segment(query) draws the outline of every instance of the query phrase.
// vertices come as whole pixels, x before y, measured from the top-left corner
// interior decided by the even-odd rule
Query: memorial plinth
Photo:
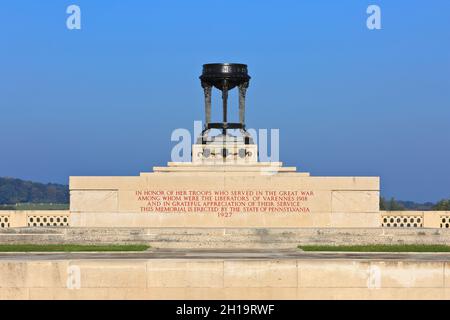
[[[297,172],[295,167],[284,167],[281,162],[258,162],[258,148],[246,130],[244,120],[245,94],[250,78],[247,74],[247,66],[240,64],[211,64],[204,66],[201,80],[205,93],[205,127],[192,149],[192,162],[169,162],[166,167],[154,167],[152,172],[142,172],[139,176],[119,177],[70,177],[70,225],[74,227],[262,227],[318,227],[322,228],[357,227],[379,227],[381,223],[379,208],[379,177],[317,177],[305,172]],[[237,86],[240,94],[239,105],[239,123],[227,123],[227,92]],[[223,106],[223,122],[211,123],[211,92],[212,86],[222,90]],[[215,136],[211,133],[215,129],[219,129],[221,133]],[[238,131],[240,135],[234,137],[232,130]]]

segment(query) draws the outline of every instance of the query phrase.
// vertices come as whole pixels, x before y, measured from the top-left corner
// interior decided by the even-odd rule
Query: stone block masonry
[[[103,228],[70,228],[64,227],[52,228],[33,228],[8,228],[0,229],[0,244],[107,244],[149,244],[152,248],[201,249],[237,249],[295,249],[299,245],[352,245],[375,244],[450,244],[450,229],[414,228]]]
[[[3,257],[0,261],[0,299],[180,299],[184,300],[197,299],[390,299],[450,299],[450,262],[438,261],[357,260],[259,259],[96,259],[23,260],[16,258],[9,260]]]
[[[295,168],[283,167],[281,163],[257,163],[250,165],[194,165],[190,163],[169,163],[168,167],[154,169],[153,173],[143,173],[135,177],[70,177],[70,226],[77,227],[186,227],[192,228],[231,227],[266,227],[331,228],[348,227],[363,228],[380,226],[379,199],[379,177],[312,177],[306,172],[295,173]]]

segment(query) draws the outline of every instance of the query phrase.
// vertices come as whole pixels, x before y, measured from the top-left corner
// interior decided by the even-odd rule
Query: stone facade
[[[0,299],[180,299],[184,300],[197,299],[387,299],[450,299],[450,262],[440,261],[350,260],[271,259],[267,260],[253,259],[128,259],[112,260],[108,259],[66,260],[24,260],[0,260]]]
[[[380,227],[379,196],[379,177],[314,177],[290,167],[283,167],[281,163],[263,163],[237,164],[225,162],[221,164],[169,163],[168,167],[155,167],[154,172],[141,174],[135,177],[70,177],[70,225],[74,227],[311,227],[329,228],[350,227]]]

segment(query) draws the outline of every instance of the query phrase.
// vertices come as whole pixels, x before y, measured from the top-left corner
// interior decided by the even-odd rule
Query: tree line
[[[422,203],[418,203],[411,201],[405,201],[397,200],[393,197],[388,200],[387,201],[384,197],[380,197],[380,210],[393,211],[411,210],[424,211],[430,211],[428,210],[437,211],[450,211],[450,198],[441,200],[435,203],[431,202]]]
[[[69,189],[67,185],[49,183],[47,184],[39,183],[12,178],[6,178],[0,177],[0,205],[12,205],[20,203],[54,203],[65,204],[69,203]]]

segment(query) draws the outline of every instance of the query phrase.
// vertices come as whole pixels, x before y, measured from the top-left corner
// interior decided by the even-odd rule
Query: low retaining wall
[[[321,228],[222,228],[19,228],[11,229],[0,229],[0,243],[19,243],[58,244],[64,243],[81,244],[130,244],[143,243],[148,244],[154,248],[277,248],[295,248],[301,244],[320,244],[324,245],[349,244],[450,244],[450,229],[408,228],[368,228],[364,229],[350,228],[341,228],[337,229]]]
[[[7,228],[32,227],[60,227],[69,226],[69,218],[70,212],[67,210],[0,210],[0,229]]]
[[[361,299],[450,299],[450,262],[415,261],[297,260],[293,259],[281,260],[253,260],[195,259],[173,260],[169,259],[121,260],[66,260],[44,261],[0,261],[0,299],[189,299]]]
[[[248,228],[364,228],[371,227],[376,228],[380,227],[393,228],[437,228],[450,229],[450,211],[381,211],[374,213],[281,213],[272,214],[242,213],[228,218],[220,218],[213,214],[185,213],[107,213],[72,213],[68,210],[52,210],[18,211],[0,211],[0,228],[69,226],[79,227],[87,225],[93,228],[119,228],[123,227],[134,228],[144,227],[151,228],[237,228],[241,227]]]
[[[447,229],[450,228],[450,211],[380,211],[381,219],[381,224],[383,227],[406,228],[443,228]]]

